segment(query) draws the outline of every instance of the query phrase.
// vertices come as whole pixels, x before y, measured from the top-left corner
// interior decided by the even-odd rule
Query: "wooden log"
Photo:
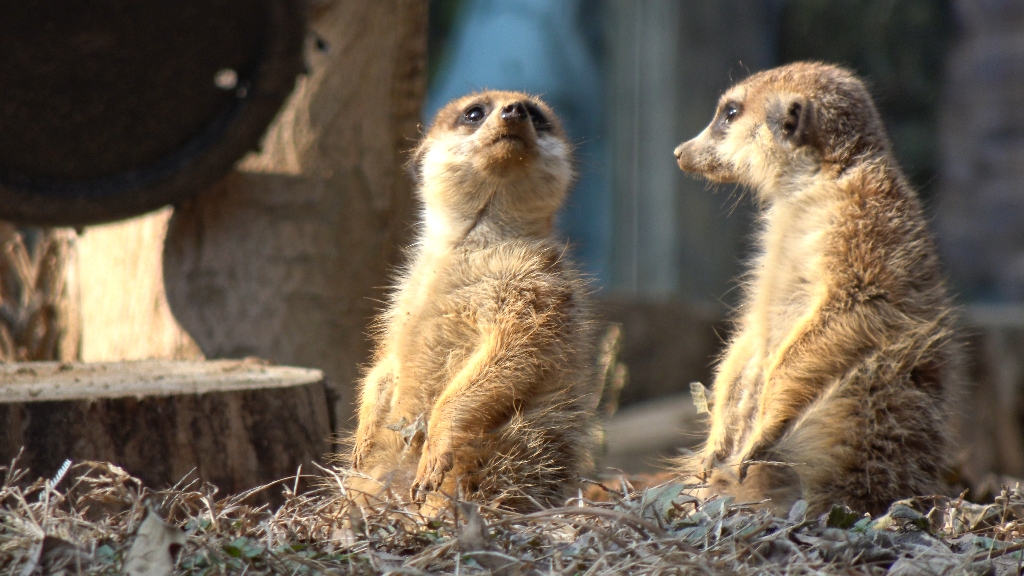
[[[16,363],[0,365],[0,461],[9,461],[20,454],[19,463],[36,475],[53,475],[65,459],[111,461],[143,480],[148,487],[159,488],[172,485],[194,470],[196,477],[219,487],[223,493],[234,493],[295,474],[300,464],[306,470],[329,450],[330,420],[323,375],[319,370],[268,365],[260,360],[189,361],[157,360],[82,364],[57,362]]]

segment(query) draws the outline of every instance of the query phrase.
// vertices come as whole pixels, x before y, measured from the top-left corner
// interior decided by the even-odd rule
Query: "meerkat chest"
[[[435,388],[440,389],[452,374],[458,371],[478,343],[482,325],[486,323],[493,298],[489,296],[489,283],[486,278],[473,274],[464,257],[453,256],[422,261],[413,269],[395,308],[392,343],[398,355],[400,377],[417,383],[417,387],[428,393]]]
[[[826,242],[831,219],[828,210],[820,205],[776,206],[768,221],[764,239],[764,251],[759,269],[755,294],[755,305],[767,350],[774,350],[804,318],[813,313],[824,287],[826,270],[823,265],[823,247]]]

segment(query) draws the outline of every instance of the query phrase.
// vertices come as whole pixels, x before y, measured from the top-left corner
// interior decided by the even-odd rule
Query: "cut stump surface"
[[[330,423],[327,396],[321,371],[268,364],[257,360],[180,361],[152,360],[144,361],[97,363],[40,362],[0,364],[0,459],[10,461],[21,452],[20,463],[40,475],[52,475],[66,459],[112,461],[154,488],[173,485],[190,473],[231,494],[294,474],[301,464],[306,471],[329,450]]]
[[[272,366],[257,360],[223,360],[201,361],[147,360],[141,361],[88,363],[42,362],[0,364],[0,403],[83,400],[176,395],[281,388],[319,383],[324,379],[320,370],[283,366]]]

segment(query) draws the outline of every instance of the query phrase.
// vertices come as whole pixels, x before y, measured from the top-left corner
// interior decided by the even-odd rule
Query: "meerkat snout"
[[[527,118],[528,114],[525,107],[522,102],[515,102],[502,107],[500,116],[502,120],[513,122],[519,122],[523,121]]]
[[[699,135],[677,147],[673,152],[679,166],[684,171],[721,183],[739,182],[762,192],[781,189],[780,183],[813,174],[820,169],[829,152],[819,139],[814,104],[802,91],[813,93],[816,87],[796,85],[779,90],[777,86],[763,86],[754,84],[735,87],[723,95],[712,121]]]
[[[546,235],[574,177],[571,156],[572,148],[552,110],[538,98],[520,92],[486,91],[457,99],[441,109],[427,134],[415,152],[412,163],[421,185],[419,192],[430,217],[426,219],[434,230],[457,236],[472,228],[484,213],[493,213],[505,227]]]

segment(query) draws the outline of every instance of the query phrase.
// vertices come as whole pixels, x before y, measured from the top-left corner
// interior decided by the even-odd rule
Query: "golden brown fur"
[[[538,99],[519,93],[489,91],[460,98],[442,109],[413,157],[424,207],[418,242],[379,322],[374,361],[362,384],[358,426],[352,456],[353,467],[367,476],[348,487],[377,496],[386,485],[398,493],[408,491],[435,508],[445,495],[479,493],[516,509],[559,503],[573,491],[577,474],[589,466],[595,410],[600,390],[595,372],[596,346],[588,314],[586,286],[563,257],[565,246],[553,237],[552,222],[572,180],[570,149],[553,113]]]
[[[682,464],[685,472],[705,473],[711,490],[749,500],[771,498],[771,506],[782,511],[800,497],[819,513],[835,502],[877,515],[897,498],[936,491],[949,454],[950,402],[958,387],[958,354],[953,309],[918,199],[896,163],[878,113],[864,85],[847,70],[816,63],[797,63],[756,74],[724,93],[713,122],[699,136],[675,149],[680,168],[718,182],[737,182],[752,189],[762,209],[760,233],[735,331],[715,377],[710,433],[702,454]],[[750,461],[782,462],[789,465],[757,464]]]

